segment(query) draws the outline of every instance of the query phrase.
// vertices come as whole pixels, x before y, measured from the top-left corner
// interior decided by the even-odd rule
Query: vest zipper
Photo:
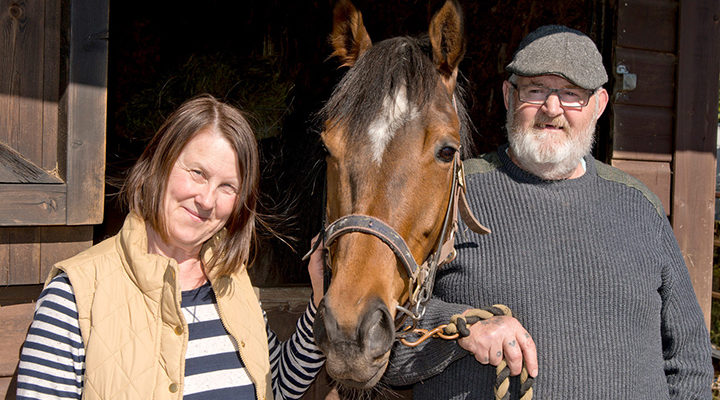
[[[183,328],[183,337],[181,367],[179,378],[180,382],[178,383],[182,389],[179,394],[181,400],[184,396],[184,388],[185,390],[184,382],[186,363],[186,356],[189,339],[189,328],[183,312],[181,303],[182,299],[182,290],[180,286],[178,277],[179,271],[179,266],[171,261],[170,266],[173,272],[173,276],[175,279],[175,301],[176,311]]]
[[[222,307],[218,298],[217,294],[212,286],[212,281],[211,283],[211,287],[215,295],[217,301],[216,303],[218,307],[218,313],[220,317],[220,320],[225,329],[231,336],[235,341],[238,347],[238,353],[242,362],[246,369],[251,380],[252,381],[256,391],[256,400],[266,400],[264,396],[260,393],[259,389],[260,389],[255,379],[250,372],[248,365],[243,354],[243,346],[240,344],[243,342],[241,338],[236,337],[231,331],[226,324]],[[265,383],[272,385],[272,382]],[[269,375],[272,376],[272,373]]]

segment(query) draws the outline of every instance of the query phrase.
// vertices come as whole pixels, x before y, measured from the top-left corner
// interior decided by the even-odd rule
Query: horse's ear
[[[433,17],[430,23],[429,31],[429,35],[432,47],[433,59],[439,71],[445,79],[454,83],[458,66],[464,55],[465,51],[465,45],[464,30],[462,12],[460,6],[456,0],[447,0],[443,6]]]
[[[340,58],[343,66],[353,66],[362,53],[371,47],[372,43],[363,22],[361,14],[349,0],[341,0],[334,6],[333,19],[333,30],[330,37],[330,41],[334,49],[334,51],[331,56],[336,56]]]

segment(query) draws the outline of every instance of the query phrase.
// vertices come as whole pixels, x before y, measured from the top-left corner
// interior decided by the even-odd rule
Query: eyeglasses
[[[588,90],[580,88],[564,88],[554,89],[539,85],[521,85],[519,86],[512,82],[509,83],[518,91],[518,97],[521,102],[537,105],[544,105],[551,93],[556,93],[560,102],[561,106],[569,108],[581,108],[585,106],[589,103],[590,96],[594,93],[594,90]]]

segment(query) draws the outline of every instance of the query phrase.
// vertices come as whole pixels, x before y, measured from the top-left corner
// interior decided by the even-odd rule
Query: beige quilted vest
[[[80,327],[86,354],[86,367],[82,399],[182,399],[188,331],[180,306],[181,292],[176,279],[177,263],[165,257],[146,253],[147,241],[144,221],[132,213],[126,219],[121,231],[115,236],[69,259],[54,265],[47,282],[61,271],[68,273],[76,298]],[[272,396],[267,337],[262,312],[246,271],[244,269],[230,277],[209,277],[216,295],[221,318],[227,330],[237,341],[242,359],[255,385],[258,400],[272,400]],[[207,258],[211,253],[211,245],[203,248],[203,257]]]

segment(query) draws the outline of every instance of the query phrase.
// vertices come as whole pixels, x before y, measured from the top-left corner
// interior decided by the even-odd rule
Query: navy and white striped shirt
[[[43,291],[38,300],[35,316],[22,349],[18,371],[17,399],[81,399],[85,366],[85,353],[78,322],[78,314],[74,294],[67,275],[63,273],[53,279]],[[241,360],[236,342],[225,329],[219,317],[215,296],[210,284],[206,284],[198,288],[182,292],[181,308],[188,325],[189,340],[185,357],[186,361],[184,387],[184,400],[209,400],[233,398],[240,399],[255,399],[255,388]],[[324,357],[314,343],[311,329],[316,311],[311,301],[305,312],[298,320],[295,333],[283,344],[271,330],[267,328],[273,391],[276,399],[299,399],[313,381],[324,361]]]

